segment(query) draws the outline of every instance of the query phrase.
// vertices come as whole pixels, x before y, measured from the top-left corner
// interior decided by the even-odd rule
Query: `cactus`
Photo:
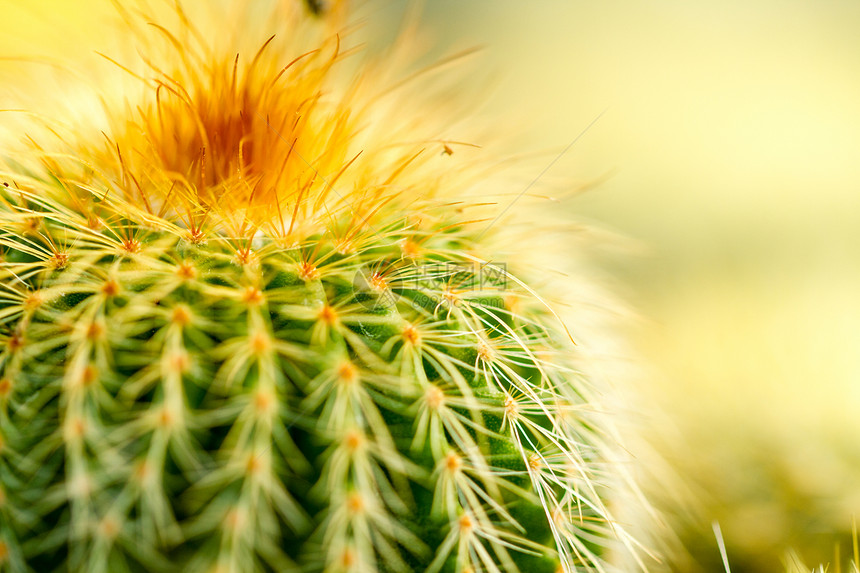
[[[610,485],[620,470],[606,460],[613,441],[605,417],[594,412],[594,388],[576,367],[577,348],[559,319],[513,263],[487,258],[499,229],[471,219],[453,201],[467,183],[450,156],[453,142],[421,140],[358,81],[345,85],[331,79],[343,53],[338,35],[323,31],[319,46],[296,45],[297,39],[261,41],[250,59],[211,45],[180,7],[178,31],[161,22],[153,27],[175,50],[167,57],[147,52],[145,72],[121,66],[139,78],[144,94],[136,105],[106,105],[110,130],[55,142],[46,137],[6,163],[0,190],[0,337],[0,571],[182,572],[322,571],[541,572],[607,569],[610,546],[641,554],[634,538],[612,518]],[[282,3],[277,22],[288,30],[322,26],[291,3]],[[124,14],[134,30],[138,17]]]

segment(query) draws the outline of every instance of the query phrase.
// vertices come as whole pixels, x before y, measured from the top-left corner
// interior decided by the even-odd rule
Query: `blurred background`
[[[520,143],[523,149],[544,149],[553,142],[560,151],[605,110],[603,114],[550,172],[582,182],[611,175],[593,190],[563,203],[573,217],[587,218],[630,237],[641,248],[601,259],[628,301],[645,317],[633,332],[635,347],[650,370],[642,386],[668,418],[654,421],[653,436],[689,491],[674,482],[654,484],[689,555],[675,557],[673,567],[681,571],[723,571],[711,522],[719,520],[733,571],[778,571],[787,548],[796,548],[806,563],[836,566],[836,551],[849,556],[852,517],[860,510],[860,129],[860,3],[836,0],[614,1],[434,1],[428,11],[434,28],[452,37],[484,43],[489,64],[500,72],[488,115],[529,123]],[[673,511],[671,500],[690,494],[700,502],[694,514]]]
[[[787,549],[796,549],[808,564],[835,564],[851,555],[851,520],[860,508],[860,63],[860,3],[853,0],[724,0],[720,1],[427,0],[420,27],[439,44],[438,55],[480,44],[481,81],[492,80],[479,114],[515,133],[518,151],[542,153],[547,163],[599,117],[552,169],[543,183],[603,181],[593,189],[561,203],[572,219],[589,220],[629,238],[625,249],[601,249],[598,259],[622,295],[641,317],[628,332],[644,367],[639,389],[657,409],[647,437],[670,463],[677,477],[649,484],[682,544],[669,561],[676,571],[723,571],[711,522],[720,522],[733,572],[778,571]],[[1,1],[0,57],[31,53],[89,53],[99,36],[108,2]],[[407,0],[369,0],[359,11],[373,26],[379,48],[404,14]],[[0,95],[9,90],[22,64],[6,62]]]

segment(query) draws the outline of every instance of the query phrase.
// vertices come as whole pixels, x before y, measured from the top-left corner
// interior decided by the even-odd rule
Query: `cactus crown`
[[[445,142],[402,137],[398,122],[367,89],[366,76],[335,90],[328,78],[343,55],[335,34],[313,49],[297,49],[270,37],[249,59],[221,57],[179,8],[179,31],[153,26],[176,51],[138,75],[146,92],[139,105],[109,110],[113,128],[100,143],[84,137],[67,150],[43,146],[30,151],[38,162],[9,161],[0,190],[0,327],[0,571],[61,570],[114,571],[538,571],[604,569],[606,548],[616,542],[638,556],[635,540],[613,520],[606,494],[613,472],[604,455],[612,440],[604,419],[594,411],[594,390],[571,361],[576,350],[554,313],[511,267],[480,256],[492,238],[451,203],[464,181]],[[284,25],[300,26],[299,8],[285,3]]]

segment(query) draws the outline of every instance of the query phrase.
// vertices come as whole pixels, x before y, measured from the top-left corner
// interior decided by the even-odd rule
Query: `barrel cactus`
[[[113,59],[141,88],[120,105],[105,97],[107,129],[75,128],[73,135],[44,136],[6,158],[0,194],[0,571],[181,572],[480,572],[606,570],[610,546],[640,555],[635,539],[613,518],[611,497],[619,468],[606,461],[613,435],[593,401],[596,390],[576,366],[577,348],[566,328],[513,262],[490,257],[500,225],[489,228],[455,200],[468,187],[452,142],[430,137],[367,89],[369,71],[358,69],[353,83],[333,79],[344,52],[339,35],[329,31],[342,13],[322,22],[299,2],[281,2],[270,18],[288,39],[260,37],[255,52],[234,54],[177,8],[171,21],[154,21],[147,32],[138,15],[123,13],[131,31],[164,39],[140,42],[143,67]]]

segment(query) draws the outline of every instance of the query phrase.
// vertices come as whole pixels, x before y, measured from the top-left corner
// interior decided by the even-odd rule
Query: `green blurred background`
[[[629,331],[643,365],[642,392],[661,409],[646,429],[679,478],[651,485],[685,547],[670,560],[677,571],[722,571],[710,521],[720,521],[733,571],[776,571],[787,548],[797,548],[808,563],[833,563],[837,545],[844,559],[849,553],[851,520],[860,506],[860,178],[860,2],[844,0],[601,1],[551,0],[427,0],[420,27],[441,46],[439,54],[478,44],[486,47],[480,59],[482,81],[491,76],[494,86],[479,113],[515,133],[519,152],[544,152],[547,162],[605,110],[601,117],[547,175],[545,186],[562,181],[585,182],[611,175],[595,189],[561,204],[573,218],[593,220],[630,238],[635,249],[605,250],[599,261],[615,278],[616,286],[643,318]],[[4,24],[0,47],[3,56],[42,51],[85,52],[97,41],[107,2],[0,1]],[[375,30],[392,30],[404,12],[405,1],[371,0],[359,10]],[[0,95],[8,91],[17,65],[5,67]]]

